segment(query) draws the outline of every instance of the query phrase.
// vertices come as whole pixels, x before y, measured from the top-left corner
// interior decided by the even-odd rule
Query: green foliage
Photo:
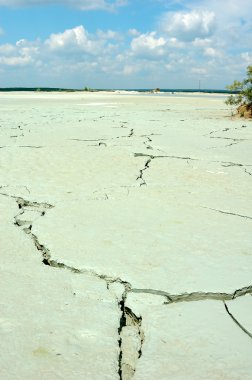
[[[238,91],[239,93],[234,95],[230,95],[225,102],[225,104],[238,106],[242,104],[247,104],[245,105],[251,106],[252,104],[252,66],[248,66],[247,69],[247,78],[242,81],[243,82],[237,81],[235,79],[234,83],[228,86],[227,87],[228,90],[236,92]]]

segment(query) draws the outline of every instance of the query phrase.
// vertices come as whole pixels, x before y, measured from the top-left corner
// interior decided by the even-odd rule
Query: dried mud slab
[[[221,97],[173,97],[91,93],[53,94],[11,94],[1,95],[0,203],[1,301],[0,336],[2,344],[0,350],[1,378],[11,380],[38,379],[153,379],[219,379],[246,380],[251,378],[251,300],[252,288],[251,277],[252,257],[251,253],[252,199],[251,186],[252,164],[252,122],[230,118]]]

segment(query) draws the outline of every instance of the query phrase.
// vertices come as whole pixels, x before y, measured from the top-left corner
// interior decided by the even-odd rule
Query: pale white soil
[[[76,380],[84,379],[189,380],[251,380],[252,376],[252,249],[252,121],[231,118],[231,113],[220,96],[168,96],[115,93],[0,93],[0,305],[0,379],[5,380],[61,379]]]

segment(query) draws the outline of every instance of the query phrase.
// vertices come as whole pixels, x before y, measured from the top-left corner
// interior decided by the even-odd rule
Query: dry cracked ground
[[[1,380],[65,379],[72,380],[129,379],[252,380],[252,280],[251,276],[252,178],[252,121],[232,118],[221,97],[146,96],[117,94],[73,93],[65,94],[11,94],[0,95],[0,249],[1,253],[0,376]]]

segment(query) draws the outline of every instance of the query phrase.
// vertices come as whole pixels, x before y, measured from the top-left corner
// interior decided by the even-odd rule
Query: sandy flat
[[[128,379],[251,380],[252,331],[251,306],[252,282],[252,201],[252,121],[234,118],[220,96],[173,96],[117,93],[0,93],[0,192],[1,310],[0,323],[1,351],[0,379]]]

